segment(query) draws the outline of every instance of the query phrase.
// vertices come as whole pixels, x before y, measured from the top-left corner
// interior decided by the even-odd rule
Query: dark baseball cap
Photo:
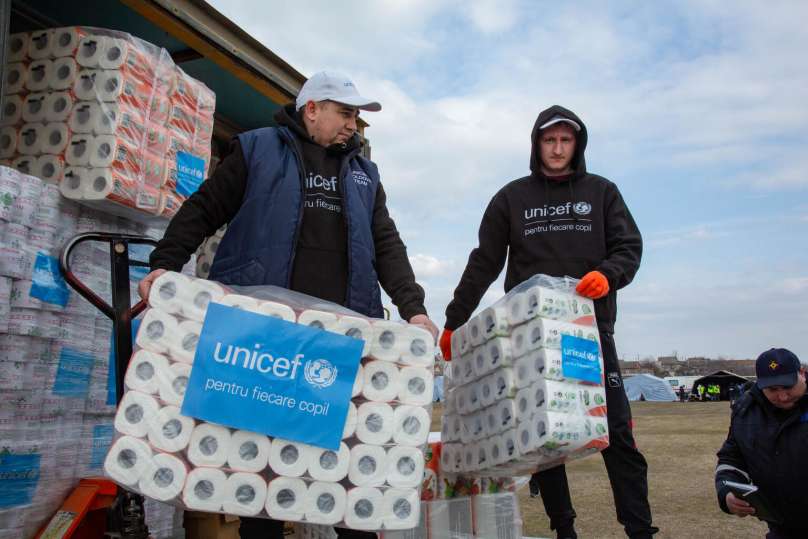
[[[787,349],[779,348],[773,348],[764,352],[757,358],[756,364],[757,385],[760,389],[775,386],[792,387],[798,382],[798,374],[801,368],[799,360],[796,355]]]

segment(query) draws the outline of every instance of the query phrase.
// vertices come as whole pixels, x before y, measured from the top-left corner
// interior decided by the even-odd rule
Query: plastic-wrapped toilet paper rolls
[[[561,321],[538,318],[528,323],[530,340],[533,349],[541,347],[547,349],[559,349],[561,346],[561,339],[563,335],[568,335],[594,341],[600,343],[597,327],[585,326]]]
[[[537,408],[537,394],[532,385],[519,390],[514,398],[517,417],[517,420],[521,423],[527,422],[536,410]],[[541,394],[542,404],[544,400],[543,389]]]
[[[480,394],[480,386],[477,384],[473,384],[466,387],[467,407],[469,411],[475,411],[480,409],[482,405]]]
[[[71,198],[79,198],[82,194],[81,189],[83,185],[81,181],[84,176],[89,176],[89,169],[78,167],[85,167],[89,166],[89,153],[93,138],[91,135],[84,135],[73,133],[66,149],[65,160],[69,166],[65,171],[65,178],[75,178],[69,187],[70,191],[77,194]],[[64,186],[59,185],[64,189],[62,191],[65,196]]]
[[[370,355],[376,359],[391,362],[395,362],[399,360],[407,346],[407,340],[406,325],[382,320],[377,320],[372,322],[373,332],[373,340],[371,344],[371,348]]]
[[[184,275],[174,272],[166,272],[155,279],[150,290],[148,301],[150,306],[154,308],[158,308],[170,314],[177,314],[183,311],[183,304],[188,300],[188,291],[191,285],[190,279]]]
[[[417,527],[420,517],[420,502],[418,490],[414,488],[401,489],[397,488],[385,490],[383,504],[383,522],[385,529],[400,530],[411,529]]]
[[[190,365],[182,363],[172,363],[168,369],[162,372],[158,372],[158,392],[160,399],[169,404],[180,406],[184,397],[185,391],[190,377],[191,369]]]
[[[186,507],[192,510],[214,512],[221,511],[225,497],[227,477],[223,471],[217,468],[208,468],[200,467],[194,469],[188,474],[183,492],[182,500]]]
[[[493,382],[494,396],[495,401],[507,398],[513,398],[515,395],[517,390],[516,381],[513,369],[509,368],[504,368],[496,370],[491,377]]]
[[[360,363],[357,367],[357,371],[356,375],[352,389],[351,397],[356,397],[361,393],[364,383],[364,366]]]
[[[346,418],[345,424],[343,430],[342,439],[346,439],[354,435],[356,429],[358,412],[356,407],[353,402],[349,402],[348,412]]]
[[[434,360],[435,350],[435,346],[434,339],[429,331],[421,327],[411,325],[406,327],[404,348],[401,355],[401,361],[407,365],[424,366],[431,366]]]
[[[472,346],[476,347],[482,345],[485,341],[485,339],[482,321],[479,316],[474,316],[467,322],[469,340]]]
[[[168,361],[164,356],[149,351],[145,349],[139,349],[132,357],[129,363],[125,377],[125,384],[128,388],[145,393],[156,394],[159,388],[158,373],[162,373],[169,369]]]
[[[271,301],[264,301],[266,302],[261,302],[257,310],[258,313],[281,319],[292,323],[296,322],[296,314],[292,308],[284,304]]]
[[[53,43],[52,56],[57,58],[75,56],[78,50],[79,44],[85,32],[79,28],[75,27],[66,27],[53,30]]]
[[[182,312],[186,317],[200,322],[204,320],[207,309],[210,302],[218,302],[223,298],[226,292],[222,287],[213,282],[202,280],[196,280],[191,283],[188,292],[188,297],[182,306]]]
[[[188,472],[186,465],[178,458],[168,454],[158,453],[153,456],[150,465],[150,469],[141,478],[138,483],[138,489],[146,496],[162,502],[171,500],[179,495],[182,491]]]
[[[394,414],[393,409],[389,404],[372,402],[366,402],[358,407],[357,420],[356,437],[361,441],[368,444],[382,445],[386,443],[392,438],[394,429]]]
[[[10,158],[15,154],[18,136],[16,128],[9,126],[7,126],[0,129],[0,157],[5,158]]]
[[[30,34],[30,40],[28,50],[28,56],[32,59],[42,59],[51,57],[54,49],[54,38],[52,30],[38,30]]]
[[[192,320],[184,320],[178,324],[177,333],[173,340],[170,352],[171,356],[174,360],[189,364],[193,363],[200,334],[202,330],[202,324]]]
[[[514,357],[510,341],[509,339],[499,337],[491,340],[486,344],[489,371],[505,366],[511,366],[513,362]]]
[[[42,155],[37,159],[37,163],[35,175],[49,182],[58,183],[63,177],[65,166],[64,158],[60,155]]]
[[[339,318],[336,323],[330,331],[365,341],[362,352],[362,357],[369,356],[373,333],[372,326],[367,320],[356,317],[345,316]]]
[[[157,413],[160,407],[156,400],[152,396],[135,391],[127,391],[118,407],[114,422],[114,426],[115,430],[121,433],[139,438],[146,436],[149,428],[149,420],[154,417]]]
[[[305,517],[306,521],[313,524],[330,525],[335,524],[343,519],[345,512],[345,507],[347,496],[345,489],[340,484],[318,481],[314,481],[309,485],[307,495],[308,499],[306,504]]]
[[[298,477],[304,474],[308,467],[314,448],[309,445],[280,438],[274,438],[271,443],[268,459],[269,465],[274,472],[279,475],[291,477]]]
[[[313,448],[309,453],[309,458],[308,473],[313,479],[321,481],[336,482],[342,480],[347,476],[350,463],[350,451],[345,443],[341,442],[338,451],[319,448]]]
[[[338,319],[337,315],[327,312],[312,309],[301,311],[297,319],[297,323],[319,329],[331,331],[336,327]]]
[[[134,486],[144,474],[152,469],[152,450],[145,442],[137,438],[129,436],[123,436],[114,443],[108,452],[104,462],[104,472],[114,480],[128,486]]]
[[[347,491],[347,496],[344,522],[351,528],[358,529],[371,530],[380,529],[383,524],[384,507],[383,502],[383,494],[378,488],[368,487],[356,487]]]
[[[22,32],[21,33],[17,33],[9,35],[9,47],[7,61],[10,62],[19,62],[28,58],[28,52],[30,40],[29,34]]]
[[[252,473],[239,472],[231,474],[226,483],[224,499],[222,506],[225,513],[243,516],[254,516],[260,513],[267,498],[267,483],[260,475]]]
[[[386,450],[382,446],[365,444],[358,444],[350,449],[350,463],[348,471],[348,479],[353,485],[360,486],[381,486],[384,482],[389,472],[389,468]]]
[[[227,458],[227,463],[228,467],[234,470],[246,472],[259,472],[267,467],[270,451],[270,443],[267,436],[247,431],[237,430],[232,434],[230,446]]]
[[[221,467],[225,464],[231,445],[231,435],[229,429],[222,426],[210,423],[203,423],[194,427],[188,445],[188,460],[195,466]]]
[[[423,407],[417,406],[401,405],[396,408],[394,414],[394,420],[395,426],[393,438],[397,444],[409,446],[419,446],[425,443],[428,437],[431,420],[427,411]]]
[[[79,67],[74,58],[68,57],[54,59],[51,69],[51,78],[48,85],[55,90],[68,90],[72,88],[79,76]]]
[[[46,97],[47,97],[45,93],[31,93],[24,98],[22,108],[22,120],[27,123],[38,122],[44,122],[46,114],[45,101]]]
[[[83,37],[79,42],[76,55],[76,60],[78,64],[84,67],[95,68],[99,66],[99,62],[106,49],[109,39],[104,37],[91,35]]]
[[[10,126],[14,126],[22,122],[22,114],[24,106],[23,96],[18,95],[7,95],[3,98],[2,105],[2,118],[0,118],[0,125]],[[16,147],[16,140],[15,142],[15,149]]]
[[[509,334],[509,326],[507,316],[507,310],[503,307],[490,307],[480,312],[479,317],[482,323],[482,327],[484,338],[488,340],[495,337],[506,336]]]
[[[17,151],[21,154],[28,156],[33,156],[42,153],[44,142],[45,126],[37,123],[29,123],[24,125],[20,128],[17,144]]]
[[[411,405],[422,406],[430,404],[432,401],[434,390],[434,378],[433,371],[422,367],[403,367],[399,372],[399,385],[398,398],[402,403]]]
[[[194,419],[181,414],[178,406],[167,406],[162,408],[148,420],[148,440],[153,447],[171,453],[183,450],[187,447],[195,425]]]
[[[53,65],[52,61],[48,59],[42,59],[31,62],[28,67],[28,74],[25,83],[25,87],[32,92],[42,92],[47,90],[48,84],[51,79],[51,72]]]
[[[496,390],[495,387],[495,373],[482,378],[478,383],[479,387],[479,397],[481,405],[484,408],[490,406],[494,403]]]
[[[251,297],[237,294],[226,294],[216,302],[217,303],[246,311],[258,312],[258,300]]]
[[[490,358],[489,358],[487,349],[484,345],[473,349],[471,357],[472,374],[469,381],[483,376],[489,373],[491,369]]]
[[[42,152],[48,154],[62,154],[67,147],[70,134],[67,124],[63,122],[53,122],[46,125],[43,134]]]
[[[170,350],[172,342],[172,336],[176,334],[178,326],[178,322],[175,317],[159,309],[152,308],[147,311],[142,322],[136,338],[136,344],[140,347],[158,353],[165,353]]]
[[[301,520],[303,517],[308,504],[308,492],[306,484],[303,480],[295,477],[277,477],[269,482],[266,498],[265,507],[268,515],[272,518],[280,520]]]
[[[409,487],[414,488],[418,486],[423,478],[424,464],[424,459],[423,454],[420,449],[416,447],[395,446],[390,448],[387,454],[387,473],[385,479],[388,484],[395,487]]]
[[[401,387],[401,384],[398,367],[394,364],[381,361],[370,361],[364,365],[363,369],[364,377],[362,388],[362,395],[370,401],[383,402],[388,402],[394,400],[398,394]]]
[[[24,90],[28,75],[28,71],[27,66],[23,63],[8,63],[5,69],[5,86],[4,90],[8,93],[5,95],[18,94]]]
[[[458,328],[453,333],[450,340],[453,358],[454,357],[461,354],[465,354],[469,352],[471,345],[468,334],[468,323]]]

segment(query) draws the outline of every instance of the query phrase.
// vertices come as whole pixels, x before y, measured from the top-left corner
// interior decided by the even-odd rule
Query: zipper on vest
[[[279,130],[286,142],[290,147],[298,166],[300,185],[300,201],[298,209],[298,217],[289,265],[287,269],[287,279],[286,288],[291,290],[291,282],[299,237],[303,216],[305,175],[305,171],[301,153],[294,136],[289,133],[287,127],[281,127]]]

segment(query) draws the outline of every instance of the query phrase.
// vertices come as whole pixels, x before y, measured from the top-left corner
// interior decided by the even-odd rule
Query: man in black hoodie
[[[535,274],[581,278],[578,293],[595,300],[596,315],[604,358],[610,446],[602,453],[614,494],[618,520],[631,538],[650,538],[658,529],[652,526],[650,507],[647,500],[647,463],[636,447],[630,427],[631,413],[622,382],[613,336],[616,313],[616,291],[630,283],[639,267],[642,250],[641,235],[615,184],[586,170],[584,154],[587,142],[586,126],[574,113],[560,106],[553,106],[540,113],[531,134],[530,175],[510,182],[493,197],[484,214],[479,231],[479,246],[472,251],[452,301],[447,308],[445,329],[440,340],[444,357],[450,359],[450,333],[468,320],[491,283],[497,278],[507,260],[505,292]],[[560,538],[575,538],[574,517],[564,465],[533,475],[533,483],[538,485],[552,527]]]
[[[229,223],[213,264],[210,278],[227,284],[244,285],[274,284],[349,307],[367,316],[382,317],[379,284],[386,290],[404,320],[427,327],[437,337],[437,329],[426,314],[423,289],[417,284],[404,245],[386,207],[386,198],[375,164],[359,155],[361,144],[356,125],[359,110],[380,111],[380,104],[360,96],[350,79],[338,73],[322,72],[313,75],[304,85],[295,103],[282,107],[275,116],[278,128],[265,128],[241,134],[231,142],[230,151],[212,175],[181,207],[150,257],[151,272],[139,285],[141,297],[147,298],[152,281],[165,271],[179,271],[205,238]],[[243,517],[240,529],[241,538],[262,539],[282,538],[282,521]],[[376,533],[337,529],[340,538],[376,538]]]

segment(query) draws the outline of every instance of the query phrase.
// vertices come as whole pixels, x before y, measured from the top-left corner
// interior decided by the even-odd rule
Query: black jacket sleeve
[[[717,454],[718,458],[718,462],[715,475],[715,483],[719,506],[724,512],[729,513],[726,503],[726,495],[730,492],[728,488],[723,485],[722,481],[727,480],[742,483],[750,483],[751,481],[746,469],[747,468],[745,460],[734,438],[733,427],[731,422],[729,430],[728,437]]]
[[[610,193],[605,215],[606,231],[606,258],[600,263],[596,269],[605,275],[612,290],[618,290],[629,284],[633,279],[640,265],[642,253],[642,238],[639,230],[617,187],[613,185],[613,189]]]
[[[426,314],[424,303],[424,289],[417,283],[407,255],[406,248],[386,207],[386,195],[381,184],[379,184],[374,205],[372,229],[376,258],[376,269],[381,286],[390,297],[398,309],[402,319],[407,320],[418,314]]]
[[[446,311],[446,329],[454,330],[467,321],[489,287],[501,272],[506,260],[510,233],[509,217],[510,212],[506,198],[500,191],[490,202],[483,216],[479,230],[479,245],[471,253],[459,284],[455,290],[453,299]]]
[[[241,146],[237,139],[232,140],[228,154],[217,167],[212,176],[202,183],[199,189],[186,200],[172,219],[163,237],[150,255],[151,270],[160,269],[179,271],[206,238],[212,235],[235,216],[242,203],[247,183],[247,170]]]

